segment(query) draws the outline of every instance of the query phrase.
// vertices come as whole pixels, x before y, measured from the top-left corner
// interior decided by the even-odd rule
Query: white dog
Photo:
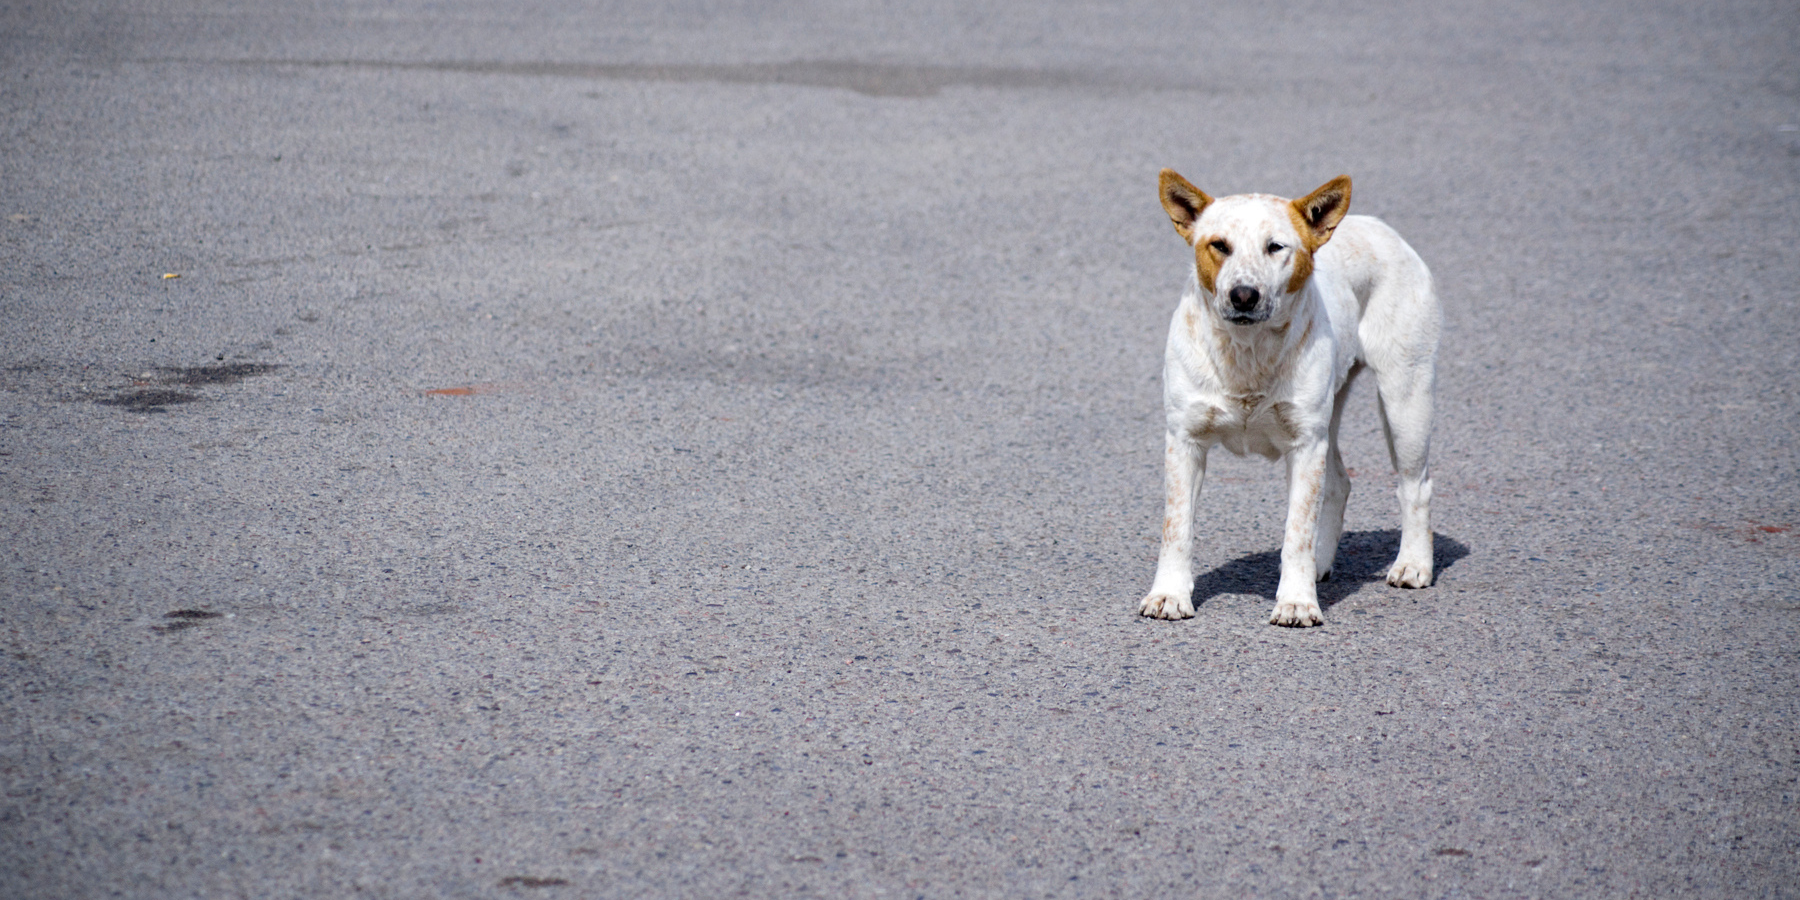
[[[1192,557],[1195,506],[1211,447],[1287,460],[1288,511],[1272,625],[1303,626],[1323,624],[1314,583],[1329,577],[1351,485],[1337,448],[1339,421],[1350,383],[1365,365],[1376,374],[1383,430],[1398,477],[1403,526],[1398,557],[1386,575],[1390,585],[1421,588],[1432,584],[1431,482],[1427,463],[1440,314],[1428,268],[1410,246],[1378,218],[1347,215],[1352,183],[1342,175],[1297,201],[1256,194],[1211,198],[1168,168],[1160,176],[1160,198],[1177,231],[1194,249],[1194,273],[1173,317],[1165,354],[1165,515],[1156,577],[1139,610],[1145,616],[1174,619],[1194,616]]]

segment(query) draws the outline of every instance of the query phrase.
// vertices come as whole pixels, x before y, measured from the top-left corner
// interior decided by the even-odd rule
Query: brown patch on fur
[[[1351,181],[1348,176],[1340,175],[1303,198],[1291,201],[1289,208],[1290,215],[1308,253],[1315,252],[1326,243],[1348,210],[1351,197]]]
[[[1339,176],[1305,197],[1290,202],[1288,212],[1293,225],[1303,244],[1295,249],[1294,267],[1286,287],[1287,293],[1295,293],[1303,288],[1313,271],[1313,256],[1329,239],[1347,211],[1351,193],[1351,182],[1347,176]]]
[[[1304,477],[1303,485],[1305,492],[1304,504],[1309,507],[1316,507],[1319,502],[1319,498],[1322,491],[1322,472],[1317,476],[1309,475]],[[1312,549],[1313,540],[1310,529],[1305,541],[1307,551]]]
[[[1215,345],[1217,357],[1221,364],[1220,376],[1229,393],[1243,403],[1247,412],[1264,399],[1264,393],[1272,382],[1282,362],[1281,354],[1257,352],[1259,348],[1246,348],[1231,340],[1222,340]],[[1280,338],[1280,331],[1271,327],[1267,331],[1272,338]]]
[[[1159,175],[1159,193],[1162,204],[1177,232],[1185,240],[1192,243],[1192,227],[1205,208],[1213,202],[1213,198],[1201,191],[1172,169],[1164,168]]]
[[[1170,512],[1164,516],[1161,539],[1166,546],[1177,539],[1177,529],[1176,511],[1186,509],[1185,504],[1187,498],[1183,496],[1176,479],[1172,477],[1165,477],[1165,509]],[[1178,464],[1180,452],[1173,444],[1165,446],[1165,464],[1167,473],[1173,473]]]
[[[1215,286],[1218,273],[1225,259],[1225,255],[1213,247],[1215,237],[1204,237],[1195,243],[1196,269],[1202,286],[1208,294],[1216,292]]]
[[[1235,341],[1221,340],[1213,344],[1215,356],[1220,365],[1220,377],[1229,395],[1241,399],[1251,397],[1259,405],[1279,375],[1291,365],[1293,355],[1302,344],[1288,344],[1286,337],[1292,322],[1276,326],[1264,326],[1262,335],[1251,345],[1242,345]]]
[[[1197,441],[1203,441],[1212,436],[1214,424],[1219,415],[1220,410],[1214,407],[1209,407],[1199,420],[1189,428],[1189,436]]]
[[[1305,197],[1291,201],[1288,207],[1289,216],[1302,241],[1302,246],[1295,249],[1294,268],[1287,285],[1287,293],[1295,293],[1304,287],[1313,270],[1313,255],[1330,240],[1336,228],[1347,213],[1351,197],[1351,181],[1348,176],[1338,176]]]
[[[1290,444],[1297,438],[1299,433],[1294,416],[1295,406],[1291,403],[1284,401],[1271,405],[1270,412],[1276,424]],[[1315,484],[1313,488],[1316,494],[1317,485]]]
[[[1295,553],[1308,560],[1312,559],[1315,546],[1315,535],[1317,520],[1315,515],[1313,527],[1299,527],[1301,523],[1291,521],[1289,540]],[[1305,496],[1302,502],[1304,506],[1317,510],[1322,487],[1323,471],[1302,476]]]
[[[1182,501],[1178,487],[1173,478],[1168,478],[1165,482],[1166,491],[1165,498],[1167,508],[1173,508]],[[1166,471],[1173,472],[1180,452],[1173,445],[1165,448],[1165,461]]]
[[[1308,316],[1303,331],[1296,342],[1285,340],[1293,322],[1266,328],[1266,341],[1257,347],[1244,346],[1232,341],[1219,341],[1211,345],[1219,367],[1219,376],[1229,396],[1239,404],[1246,422],[1268,398],[1268,393],[1281,373],[1290,369],[1296,356],[1306,345],[1317,322]],[[1283,430],[1291,438],[1297,436],[1297,431],[1284,425]]]
[[[1312,253],[1304,247],[1295,247],[1294,251],[1293,270],[1286,286],[1286,291],[1291,294],[1297,292],[1303,288],[1313,271],[1313,262]]]

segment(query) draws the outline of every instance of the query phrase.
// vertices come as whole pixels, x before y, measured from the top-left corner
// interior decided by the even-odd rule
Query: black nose
[[[1239,285],[1231,289],[1229,293],[1229,301],[1234,310],[1241,312],[1248,312],[1253,310],[1258,304],[1260,297],[1259,291],[1253,287]]]

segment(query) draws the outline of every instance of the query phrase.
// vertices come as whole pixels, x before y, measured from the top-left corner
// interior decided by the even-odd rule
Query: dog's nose
[[[1251,312],[1257,305],[1260,298],[1259,291],[1253,287],[1240,285],[1232,288],[1229,293],[1229,301],[1234,310],[1241,312]]]

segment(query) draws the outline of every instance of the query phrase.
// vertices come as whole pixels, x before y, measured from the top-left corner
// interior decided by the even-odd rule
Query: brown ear
[[[1351,179],[1347,176],[1338,176],[1305,197],[1292,201],[1291,205],[1296,226],[1306,243],[1308,252],[1315,251],[1326,243],[1347,212],[1351,197]]]
[[[1191,244],[1193,239],[1193,225],[1206,207],[1213,202],[1213,198],[1201,191],[1172,169],[1161,169],[1159,177],[1159,187],[1161,202],[1176,230],[1184,240]]]

